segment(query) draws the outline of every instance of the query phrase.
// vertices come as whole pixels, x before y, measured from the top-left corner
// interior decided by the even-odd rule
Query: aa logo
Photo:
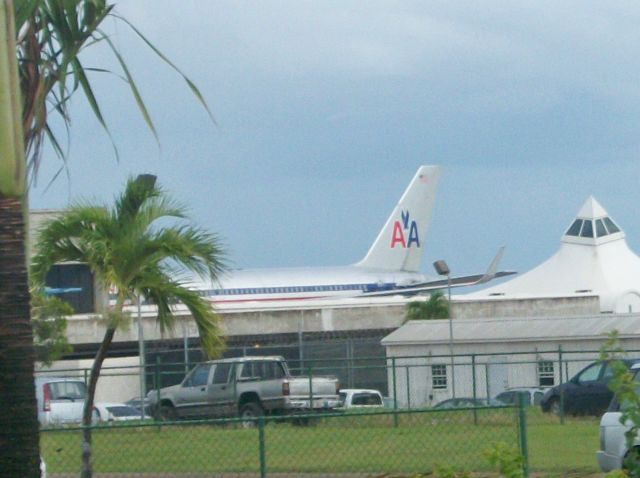
[[[419,235],[418,234],[417,224],[415,220],[410,220],[410,215],[408,211],[401,211],[401,221],[397,220],[394,222],[390,248],[394,248],[397,246],[404,248],[409,248],[413,245],[420,247]]]

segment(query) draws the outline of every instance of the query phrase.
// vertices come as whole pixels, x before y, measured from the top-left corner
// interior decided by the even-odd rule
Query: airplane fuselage
[[[258,301],[276,301],[314,299],[329,297],[354,297],[369,293],[392,290],[413,284],[429,281],[429,277],[416,272],[394,271],[364,268],[357,266],[339,266],[337,267],[322,267],[237,270],[222,276],[219,284],[211,285],[198,284],[197,288],[203,296],[216,303],[224,303]]]

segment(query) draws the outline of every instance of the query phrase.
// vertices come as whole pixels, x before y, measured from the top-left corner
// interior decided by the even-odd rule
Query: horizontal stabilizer
[[[448,287],[460,287],[477,285],[486,283],[494,279],[511,275],[516,274],[516,271],[496,271],[504,252],[505,247],[502,246],[492,261],[487,271],[483,274],[477,274],[473,275],[452,277],[449,279],[440,279],[411,285],[404,287],[398,287],[390,290],[369,292],[362,295],[368,297],[377,296],[402,295],[415,295],[424,292],[445,289]]]

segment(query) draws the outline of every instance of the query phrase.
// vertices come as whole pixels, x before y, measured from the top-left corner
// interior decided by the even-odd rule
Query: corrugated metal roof
[[[518,318],[460,319],[452,320],[454,343],[481,343],[519,341],[531,341],[605,338],[612,330],[617,330],[621,338],[640,335],[640,314],[601,314],[592,316],[570,317],[540,317]],[[396,345],[417,345],[443,343],[449,343],[449,320],[435,320],[411,321],[396,330],[382,340],[383,346]]]

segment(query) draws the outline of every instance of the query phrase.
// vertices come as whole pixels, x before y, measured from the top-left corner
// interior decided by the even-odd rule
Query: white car
[[[35,383],[38,412],[38,420],[42,426],[53,426],[81,422],[87,390],[83,380],[75,378],[40,376],[35,378]]]
[[[147,415],[142,415],[140,409],[131,406],[123,403],[98,402],[94,404],[92,419],[92,423],[97,424],[99,423],[119,421],[141,420],[150,419],[151,417]]]
[[[598,463],[602,471],[607,472],[618,469],[623,469],[626,459],[632,459],[637,462],[640,461],[640,437],[636,436],[633,446],[630,450],[626,443],[625,432],[630,429],[629,425],[620,423],[621,412],[619,403],[614,398],[608,410],[602,417],[600,423],[600,449],[596,454]],[[636,381],[640,381],[640,363],[632,365],[631,370]]]
[[[341,389],[339,392],[340,408],[346,409],[349,408],[377,408],[384,407],[384,401],[382,395],[378,390],[368,389]]]
[[[542,398],[547,390],[536,387],[513,387],[506,390],[494,397],[494,400],[507,405],[518,405],[519,396],[522,395],[524,398],[524,403],[527,405],[539,405]]]

